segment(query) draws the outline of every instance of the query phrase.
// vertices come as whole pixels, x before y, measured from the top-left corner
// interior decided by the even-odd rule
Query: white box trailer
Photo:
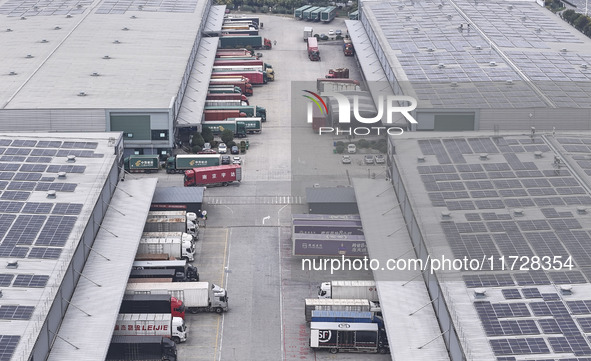
[[[228,310],[228,299],[226,290],[212,283],[206,282],[183,282],[159,283],[156,282],[152,283],[128,283],[125,293],[130,294],[150,294],[167,293],[171,295],[184,303],[187,310],[192,313],[203,312],[212,312],[221,313]]]
[[[183,219],[185,223],[185,227],[178,226],[174,226],[170,229],[167,228],[163,229],[151,230],[145,229],[144,232],[185,232],[190,234],[197,238],[199,231],[198,223],[197,214],[193,212],[179,211],[149,211],[148,214],[146,223],[151,222],[149,223],[160,222],[153,219],[174,219],[181,223],[179,219]],[[165,227],[171,227],[170,225]]]
[[[353,298],[358,299],[367,299],[373,302],[379,302],[379,300],[375,281],[350,281],[335,281],[325,282],[321,284],[318,294],[318,298],[349,299]]]
[[[115,336],[143,336],[147,335],[154,336],[161,336],[172,339],[176,343],[185,342],[187,339],[187,329],[183,319],[179,317],[172,317],[171,313],[163,314],[132,313],[128,314],[122,313],[118,315],[113,334]]]
[[[137,253],[140,254],[168,254],[170,258],[185,259],[191,262],[194,261],[195,247],[193,242],[188,240],[184,242],[181,237],[170,236],[170,237],[153,238],[143,237],[140,240]],[[181,234],[179,231],[172,234]],[[165,233],[163,232],[155,232],[158,233]],[[146,233],[152,233],[151,231]]]
[[[307,322],[311,322],[312,312],[313,310],[334,311],[345,311],[368,312],[379,312],[380,310],[373,303],[366,299],[320,299],[305,299],[305,318]]]

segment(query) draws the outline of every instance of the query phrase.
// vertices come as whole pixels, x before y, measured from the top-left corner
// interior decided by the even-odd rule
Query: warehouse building
[[[209,36],[221,28],[225,7],[212,6],[212,1],[183,0],[153,3],[94,1],[71,2],[65,0],[40,3],[0,0],[0,20],[3,28],[0,32],[0,46],[3,54],[0,60],[0,131],[88,132],[123,131],[125,153],[166,155],[175,147],[179,129],[195,126],[200,123],[205,96],[218,38]],[[184,100],[188,88],[191,93],[188,100]],[[190,86],[197,83],[202,86]]]
[[[534,1],[471,1],[467,0],[411,1],[394,0],[390,1],[364,1],[360,3],[360,21],[347,21],[347,28],[355,47],[358,61],[366,81],[387,83],[389,87],[374,84],[373,88],[383,89],[371,93],[377,105],[379,95],[390,94],[410,96],[418,100],[418,108],[412,113],[418,122],[415,130],[528,130],[532,127],[549,130],[591,129],[591,40]],[[411,125],[404,119],[400,120],[407,126]]]

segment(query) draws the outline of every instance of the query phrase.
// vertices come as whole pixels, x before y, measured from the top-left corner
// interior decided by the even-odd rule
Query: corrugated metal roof
[[[317,188],[306,188],[306,198],[308,203],[356,203],[355,192],[352,187],[319,187]]]
[[[223,24],[226,9],[226,5],[214,5],[216,6],[211,6],[210,10],[205,26],[203,30],[204,33],[215,33],[220,32]]]
[[[154,193],[154,196],[151,203],[202,203],[203,201],[205,187],[158,187]]]
[[[96,238],[91,252],[71,301],[73,307],[69,307],[58,333],[58,337],[51,351],[48,361],[58,360],[103,361],[106,355],[127,282],[150,206],[151,198],[157,183],[157,178],[143,178],[120,183],[112,198],[99,232]]]

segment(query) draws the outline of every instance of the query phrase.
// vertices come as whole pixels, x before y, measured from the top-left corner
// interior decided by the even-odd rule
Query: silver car
[[[365,155],[364,158],[364,163],[369,165],[370,164],[374,164],[374,155],[370,155],[372,154],[368,155]]]
[[[385,162],[385,156],[383,154],[379,154],[375,156],[375,163],[378,164],[384,164]]]
[[[345,164],[351,164],[351,157],[348,155],[343,155],[342,158],[342,163]]]

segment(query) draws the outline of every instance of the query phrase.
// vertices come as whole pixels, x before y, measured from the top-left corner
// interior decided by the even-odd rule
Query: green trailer
[[[221,164],[221,154],[181,154],[172,157],[168,157],[166,165],[167,173],[184,173],[185,170],[201,167],[217,166]]]
[[[228,118],[227,121],[235,121],[237,126],[243,125],[244,129],[247,134],[258,133],[262,133],[262,122],[261,118],[253,117],[243,117],[241,118]]]
[[[266,110],[264,107],[256,106],[205,106],[204,110],[231,110],[235,109],[245,113],[247,117],[256,117],[261,118],[261,122],[266,122]]]
[[[219,48],[225,49],[232,48],[241,48],[249,46],[255,49],[271,49],[272,45],[270,40],[257,35],[253,35],[251,36],[223,36],[219,38]]]
[[[314,6],[311,5],[305,5],[299,8],[295,9],[294,13],[294,17],[297,19],[302,19],[303,15],[303,12],[307,9]]]
[[[349,18],[349,20],[359,20],[359,12],[360,11],[356,10],[352,12],[351,12],[348,14]]]
[[[329,7],[324,8],[322,12],[320,14],[320,21],[325,22],[329,22],[333,20],[336,16],[337,12],[337,7],[333,6],[329,6]]]
[[[311,11],[309,20],[312,21],[319,21],[321,12],[326,8],[322,7],[318,7],[318,8],[312,11]]]
[[[316,10],[320,8],[321,7],[313,6],[304,10],[302,14],[302,19],[305,20],[310,20],[311,18],[311,12]]]
[[[124,171],[132,173],[147,173],[158,172],[159,168],[159,155],[131,155],[128,157],[124,158]]]
[[[230,85],[224,86],[220,86],[210,85],[208,89],[208,93],[215,94],[230,94],[234,93],[238,94],[242,94],[242,89],[241,91],[240,87]]]
[[[230,130],[234,132],[234,137],[245,137],[246,133],[245,124],[243,123],[238,123],[234,120],[226,120],[224,121],[208,121],[202,123],[202,127],[206,127],[210,129],[213,134],[217,136],[222,134],[224,130]],[[237,119],[235,118],[229,118],[232,119]]]

